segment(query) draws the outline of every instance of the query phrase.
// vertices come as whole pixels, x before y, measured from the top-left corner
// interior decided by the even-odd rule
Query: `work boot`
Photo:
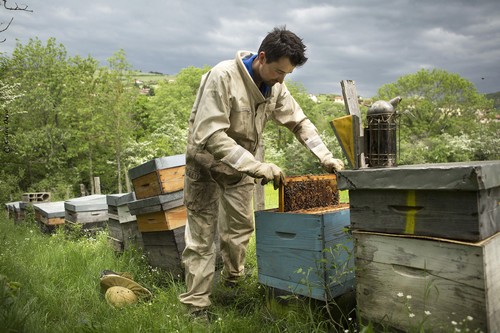
[[[248,280],[251,278],[253,270],[251,269],[246,269],[244,275],[235,277],[228,277],[223,269],[220,274],[220,281],[224,287],[229,288],[236,288],[242,285]]]
[[[208,308],[206,307],[202,308],[193,306],[191,306],[188,311],[188,313],[192,320],[198,323],[203,324],[209,324],[210,321]]]

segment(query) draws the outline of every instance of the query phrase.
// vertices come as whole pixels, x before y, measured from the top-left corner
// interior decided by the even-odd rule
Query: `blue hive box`
[[[354,289],[354,275],[353,242],[347,228],[350,223],[350,214],[348,206],[324,211],[318,211],[302,213],[298,212],[257,211],[255,215],[256,235],[256,246],[259,282],[267,286],[320,300],[329,300],[344,294]]]

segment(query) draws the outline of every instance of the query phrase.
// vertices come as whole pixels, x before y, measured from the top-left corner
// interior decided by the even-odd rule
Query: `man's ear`
[[[261,64],[265,64],[266,62],[266,56],[264,51],[260,51],[262,52],[259,52],[258,56],[258,60],[260,63]]]

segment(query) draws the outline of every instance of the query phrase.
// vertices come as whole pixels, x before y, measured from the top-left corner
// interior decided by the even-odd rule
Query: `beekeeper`
[[[317,130],[291,95],[284,83],[285,76],[306,62],[305,46],[300,38],[284,27],[276,27],[263,40],[257,53],[242,51],[237,52],[235,59],[221,62],[203,76],[190,117],[186,159],[186,170],[184,194],[188,217],[185,233],[186,246],[182,256],[185,269],[186,292],[180,295],[180,301],[189,306],[190,312],[195,316],[206,311],[211,304],[209,297],[212,289],[215,269],[216,249],[214,238],[218,227],[220,242],[220,251],[224,265],[220,279],[226,284],[237,283],[244,275],[245,256],[248,243],[254,229],[252,200],[256,178],[261,179],[264,183],[273,181],[276,188],[284,178],[282,170],[274,164],[261,162],[254,156],[267,121],[271,120],[289,129],[319,160],[323,168],[329,172],[343,169],[343,161],[333,157],[318,134]]]

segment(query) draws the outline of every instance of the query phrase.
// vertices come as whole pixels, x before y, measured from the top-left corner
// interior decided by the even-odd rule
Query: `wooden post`
[[[358,164],[360,168],[366,167],[364,152],[364,131],[362,122],[361,113],[359,108],[358,97],[356,90],[355,83],[353,80],[342,80],[341,82],[342,92],[346,109],[347,114],[356,116],[359,120],[359,134],[358,138],[359,156],[357,157],[359,162]]]
[[[265,208],[265,199],[264,186],[260,185],[260,183],[259,183],[255,186],[254,197],[254,209],[255,211],[264,210]],[[262,141],[258,145],[255,157],[260,161],[263,161],[264,157],[264,147]]]
[[[87,192],[86,188],[84,184],[80,184],[80,192],[82,197],[87,195]]]
[[[94,189],[95,193],[93,194],[101,194],[100,177],[94,177]]]

